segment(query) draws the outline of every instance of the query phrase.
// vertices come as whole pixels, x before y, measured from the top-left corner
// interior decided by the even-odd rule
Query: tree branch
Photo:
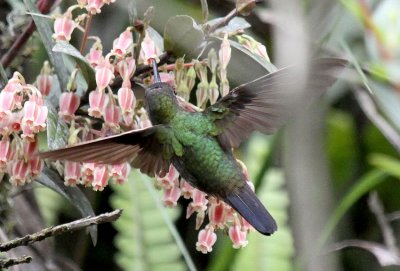
[[[3,252],[19,246],[25,246],[35,242],[40,241],[49,237],[66,233],[71,232],[85,228],[92,225],[115,221],[119,218],[122,212],[121,208],[109,213],[105,213],[95,217],[90,217],[84,218],[70,222],[65,224],[54,226],[49,227],[42,230],[38,232],[0,244],[0,252]]]
[[[26,263],[30,263],[32,260],[32,258],[33,257],[24,255],[24,256],[16,258],[14,258],[0,259],[0,268],[5,268],[12,267],[10,266]]]

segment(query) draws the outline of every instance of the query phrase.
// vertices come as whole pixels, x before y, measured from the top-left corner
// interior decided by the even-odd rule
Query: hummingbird
[[[270,235],[277,230],[276,222],[247,183],[246,177],[231,150],[236,147],[254,131],[270,134],[282,126],[289,117],[296,113],[296,108],[302,107],[309,100],[321,95],[336,81],[338,74],[347,65],[347,60],[336,58],[322,58],[311,62],[305,86],[307,91],[305,97],[295,90],[299,82],[295,77],[297,69],[293,67],[284,68],[268,74],[248,83],[236,87],[218,101],[201,112],[189,112],[180,106],[173,88],[160,80],[156,61],[152,59],[154,82],[145,91],[145,105],[153,126],[143,129],[133,130],[59,149],[41,153],[40,157],[55,160],[66,160],[78,162],[92,162],[104,164],[118,164],[129,160],[132,166],[150,176],[167,172],[171,163],[185,180],[198,189],[223,201],[233,208],[261,234]]]

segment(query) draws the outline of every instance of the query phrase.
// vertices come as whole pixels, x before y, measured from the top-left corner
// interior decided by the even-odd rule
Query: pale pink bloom
[[[113,130],[116,130],[120,128],[119,123],[120,111],[119,107],[113,104],[111,104],[105,108],[103,118],[104,116],[105,125]]]
[[[26,101],[24,104],[23,113],[22,124],[31,127],[32,130],[33,128],[33,124],[36,118],[37,118],[38,110],[38,106],[36,102],[30,101]]]
[[[106,59],[101,59],[103,60],[100,60],[95,70],[95,75],[97,87],[98,90],[101,91],[105,89],[115,77],[114,74],[114,69],[113,65],[109,63],[110,62]]]
[[[7,164],[10,160],[12,157],[12,146],[9,138],[7,137],[3,137],[0,142],[0,171],[4,170]]]
[[[104,4],[108,4],[107,5],[115,2],[117,0],[103,0]]]
[[[164,206],[172,208],[176,206],[177,204],[178,199],[179,199],[181,194],[181,190],[177,187],[173,187],[171,188],[165,189],[164,194],[163,202]]]
[[[118,90],[118,103],[121,108],[122,113],[123,115],[132,113],[136,105],[136,99],[132,89],[124,87]]]
[[[110,175],[112,176],[113,181],[114,181],[119,184],[125,183],[127,181],[131,168],[129,164],[130,163],[125,162],[125,163],[111,165],[110,171]]]
[[[230,60],[231,56],[231,49],[227,34],[225,34],[224,38],[221,44],[221,46],[219,52],[219,61],[221,68],[225,70]]]
[[[235,223],[234,225],[229,228],[229,235],[233,243],[233,248],[237,249],[240,248],[247,246],[248,242],[246,239],[247,233],[246,231],[242,231],[239,223]]]
[[[0,94],[0,120],[6,119],[10,116],[13,109],[14,109],[15,103],[14,97],[14,93],[5,91],[3,90]]]
[[[116,68],[121,77],[124,81],[128,81],[130,83],[129,79],[133,76],[136,69],[136,63],[134,58],[132,57],[128,57],[124,58],[117,63]],[[127,87],[131,87],[130,85],[128,86],[127,84]]]
[[[181,183],[180,187],[182,192],[182,194],[185,199],[190,199],[192,197],[192,193],[194,189],[188,182],[183,179],[181,179]]]
[[[73,119],[76,111],[79,107],[80,103],[80,99],[79,96],[72,92],[63,92],[60,97],[59,103],[60,109],[59,113],[59,117],[67,121],[69,121]]]
[[[71,39],[71,35],[73,31],[76,27],[76,23],[72,20],[72,15],[70,12],[66,12],[66,13],[56,19],[54,23],[54,32],[55,32],[52,36],[55,40],[60,41],[68,41]]]
[[[126,113],[122,115],[122,118],[125,125],[130,126],[133,130],[134,121],[133,123],[134,118],[134,114],[133,112],[131,113]]]
[[[195,229],[198,230],[199,230],[204,221],[205,217],[205,211],[201,211],[197,213],[196,218],[196,222]]]
[[[32,142],[24,142],[24,149],[23,147],[24,153],[24,157],[27,159],[35,154],[38,149],[38,142],[36,141]]]
[[[82,168],[82,172],[81,176],[82,176],[81,184],[85,186],[90,186],[94,178],[95,163],[83,163]]]
[[[34,178],[38,176],[41,172],[43,168],[43,162],[39,157],[36,157],[29,159],[30,171],[31,177]]]
[[[133,39],[132,32],[128,29],[123,32],[122,32],[118,38],[114,40],[113,44],[113,48],[111,52],[120,57],[122,57],[128,52],[127,50],[131,47],[133,43]]]
[[[46,123],[48,112],[48,108],[45,106],[37,106],[36,110],[37,110],[36,116],[33,123],[32,128],[35,133],[42,131],[44,131],[46,127]]]
[[[52,80],[51,82],[52,76],[49,74],[39,74],[37,77],[36,81],[36,85],[42,95],[47,96],[49,95],[52,85],[51,86]]]
[[[81,175],[81,164],[76,162],[66,161],[64,167],[64,179],[65,183],[63,183],[67,186],[74,186],[78,183],[79,183]]]
[[[154,42],[150,37],[150,36],[146,31],[146,35],[142,42],[141,46],[141,50],[139,58],[140,61],[139,62],[147,65],[151,63],[149,61],[150,59],[154,59],[158,62],[159,60],[158,55],[160,54],[159,50],[156,46]]]
[[[14,161],[10,162],[8,171],[9,173],[10,179],[9,179],[12,184],[16,186],[24,185],[25,183],[30,182],[29,178],[31,173],[30,168],[30,164],[22,160],[16,160]]]
[[[6,85],[2,91],[3,92],[19,93],[22,91],[23,87],[22,85],[26,84],[25,83],[23,78],[21,74],[17,72],[14,72],[13,77],[8,81]]]
[[[93,68],[97,67],[98,63],[103,59],[102,52],[102,50],[100,46],[96,46],[94,45],[90,50],[88,56],[87,54],[86,58]]]
[[[101,13],[101,9],[104,4],[103,0],[87,0],[86,10],[91,14],[96,14]]]
[[[170,189],[175,186],[176,181],[177,182],[179,175],[179,173],[172,164],[170,164],[168,173],[167,173],[163,176],[156,176],[156,184],[158,187],[162,187],[166,189]]]
[[[22,131],[21,138],[27,141],[31,141],[29,142],[35,141],[35,134],[31,126],[24,124],[21,125]]]
[[[208,210],[208,214],[210,223],[212,225],[217,229],[223,229],[225,226],[226,220],[227,210],[225,206],[225,203],[221,201],[217,201],[216,203],[211,204],[211,205]]]
[[[107,106],[109,99],[107,95],[106,95],[104,91],[97,90],[93,90],[89,95],[89,104],[90,106],[88,110],[88,115],[96,118],[100,118],[103,115],[105,107]]]
[[[207,194],[195,188],[194,188],[191,196],[192,198],[192,202],[188,205],[186,214],[186,218],[188,218],[195,212],[199,213],[204,211],[208,209],[207,208],[208,201],[206,198]]]
[[[205,254],[212,251],[212,248],[215,243],[217,239],[217,235],[215,234],[214,229],[212,226],[206,226],[206,228],[200,231],[198,236],[198,240],[196,243],[196,250],[197,250]]]
[[[104,187],[107,186],[109,177],[107,165],[102,165],[96,164],[94,169],[93,176],[92,186],[94,191],[100,191],[104,190]]]

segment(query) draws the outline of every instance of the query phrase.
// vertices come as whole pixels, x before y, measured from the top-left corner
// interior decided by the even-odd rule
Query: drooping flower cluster
[[[246,236],[253,227],[226,203],[193,187],[181,177],[176,169],[171,164],[169,170],[164,176],[156,176],[155,186],[164,191],[164,195],[163,202],[164,206],[172,208],[176,206],[180,197],[191,200],[187,208],[186,218],[190,218],[194,214],[196,214],[196,229],[200,229],[207,217],[208,223],[203,229],[199,231],[198,240],[195,248],[203,253],[211,252],[217,238],[215,231],[227,229],[229,235],[233,243],[234,248],[246,247],[247,243]],[[243,173],[248,178],[247,170],[243,163],[239,162],[242,167]],[[252,184],[249,182],[247,183],[254,189]]]
[[[16,186],[31,182],[33,178],[39,175],[42,169],[44,163],[37,157],[32,156],[37,150],[37,134],[45,129],[48,110],[43,101],[43,95],[47,95],[51,84],[48,77],[49,75],[43,72],[37,82],[39,89],[32,85],[26,84],[23,76],[16,71],[13,76],[1,91],[0,96],[0,132],[1,136],[0,145],[0,172],[8,174],[10,182]]]

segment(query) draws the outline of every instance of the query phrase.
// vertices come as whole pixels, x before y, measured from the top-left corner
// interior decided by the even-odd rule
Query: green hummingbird
[[[276,222],[263,205],[248,184],[240,166],[232,153],[232,149],[236,147],[255,130],[268,134],[275,132],[298,108],[305,105],[305,99],[309,100],[321,94],[336,81],[338,73],[343,70],[348,61],[336,58],[322,58],[312,62],[305,86],[308,91],[305,96],[294,90],[299,83],[295,78],[299,70],[294,67],[284,68],[237,87],[218,101],[201,112],[189,112],[180,106],[173,88],[168,84],[161,82],[158,72],[156,62],[152,59],[155,82],[146,89],[145,98],[146,108],[153,126],[144,129],[134,130],[115,135],[86,142],[73,146],[41,153],[41,157],[56,160],[66,160],[80,162],[91,162],[107,164],[116,164],[131,160],[132,166],[151,176],[167,171],[171,163],[185,180],[193,186],[206,193],[224,201],[232,207],[258,231],[265,235],[270,235],[277,230]]]

